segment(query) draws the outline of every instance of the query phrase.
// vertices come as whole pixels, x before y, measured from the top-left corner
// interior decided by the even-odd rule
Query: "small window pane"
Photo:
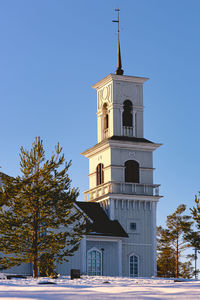
[[[130,230],[136,230],[136,223],[130,223]]]

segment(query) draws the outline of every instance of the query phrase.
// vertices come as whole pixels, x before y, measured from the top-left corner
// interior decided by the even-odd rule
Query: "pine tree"
[[[161,226],[158,230],[158,272],[159,276],[172,277],[177,277],[183,276],[183,272],[187,273],[185,269],[190,270],[189,265],[186,266],[187,262],[185,263],[180,261],[183,251],[190,246],[190,244],[186,237],[188,233],[192,231],[191,226],[193,223],[190,216],[182,214],[186,211],[186,206],[182,204],[183,205],[179,205],[175,212],[167,217],[166,224],[167,228],[163,230]]]
[[[195,275],[194,268],[192,265],[192,260],[194,259],[190,258],[190,260],[187,255],[188,261],[184,262],[181,262],[180,265],[180,277],[185,278],[191,278]]]
[[[187,215],[183,215],[186,209],[186,205],[182,204],[183,205],[179,205],[175,212],[167,217],[167,222],[166,222],[168,230],[169,230],[169,237],[171,241],[172,247],[173,247],[175,251],[176,261],[175,263],[176,267],[176,277],[178,278],[180,274],[180,269],[179,271],[180,265],[180,258],[183,251],[190,246],[185,237],[188,232],[191,231],[191,225],[194,223],[191,221],[191,217]]]
[[[196,226],[198,230],[200,230],[200,199],[195,194],[195,206],[192,206],[194,207],[190,209],[191,211],[192,216],[194,221],[195,221],[195,226]],[[192,246],[199,250],[200,250],[200,235],[199,231],[193,231],[194,232],[189,232],[187,235],[188,240],[191,242]]]
[[[167,229],[163,229],[160,225],[157,229],[157,253],[158,251],[157,258],[157,273],[158,277],[175,277],[175,260],[176,262],[175,252],[172,246],[171,247],[171,242],[169,238],[169,233]]]
[[[195,194],[195,205],[190,209],[191,211],[192,217],[194,221],[197,231],[189,231],[186,236],[187,239],[190,243],[195,249],[194,261],[196,258],[197,260],[197,253],[200,253],[200,231],[199,233],[200,227],[200,199]],[[200,270],[196,269],[194,273],[196,279],[200,271]],[[200,191],[199,194],[200,196]]]
[[[72,255],[78,249],[82,236],[86,233],[84,217],[79,210],[75,209],[75,203],[79,193],[77,189],[71,187],[71,181],[68,175],[68,170],[71,164],[66,162],[61,148],[58,143],[53,154],[49,160],[45,158],[45,151],[42,142],[38,136],[34,142],[30,151],[26,150],[21,146],[20,159],[21,176],[14,178],[2,174],[1,178],[4,185],[0,189],[0,245],[1,253],[5,254],[0,259],[1,269],[21,264],[22,262],[27,263],[33,262],[33,278],[38,277],[38,268],[44,269],[44,263],[45,259],[51,262],[51,267],[55,270],[55,262],[61,263],[67,261],[67,257]]]

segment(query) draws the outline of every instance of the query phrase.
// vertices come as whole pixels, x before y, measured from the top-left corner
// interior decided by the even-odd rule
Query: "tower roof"
[[[122,62],[121,57],[120,44],[119,37],[118,40],[118,45],[117,60],[117,68],[115,72],[116,75],[123,75],[124,72],[122,68]]]
[[[119,14],[120,10],[121,9],[117,8],[114,10],[117,11],[118,15],[118,19],[116,20],[114,20],[112,21],[118,23],[118,29],[117,33],[118,39],[118,44],[117,59],[117,68],[115,72],[116,75],[123,75],[124,71],[123,72],[122,65],[121,54],[120,47],[119,32],[120,32],[119,27]]]

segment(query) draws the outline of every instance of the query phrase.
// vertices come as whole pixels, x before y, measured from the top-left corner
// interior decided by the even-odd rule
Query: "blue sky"
[[[164,196],[158,206],[158,224],[164,224],[167,215],[173,212],[179,204],[184,203],[190,208],[194,202],[194,196],[200,189],[199,173],[200,159],[199,151],[200,145],[199,135],[200,129],[199,119],[200,103],[199,75],[200,65],[200,41],[199,37],[200,21],[199,15],[200,7],[200,0],[170,0],[166,1],[154,0],[99,1],[89,0],[82,1],[52,0],[8,0],[0,2],[0,116],[0,142],[0,165],[3,172],[14,176],[19,174],[19,151],[21,145],[29,149],[36,135],[41,137],[49,155],[58,141],[62,145],[67,160],[72,159],[71,175],[73,186],[79,186],[81,193],[79,199],[83,199],[83,191],[88,189],[88,160],[79,154],[96,143],[96,92],[90,87],[96,82],[115,70],[117,49],[116,26],[112,21],[115,17],[114,7],[121,7],[121,47],[123,67],[126,75],[144,76],[151,79],[144,85],[145,124],[145,138],[164,145],[154,153],[155,183],[161,183],[160,193]]]

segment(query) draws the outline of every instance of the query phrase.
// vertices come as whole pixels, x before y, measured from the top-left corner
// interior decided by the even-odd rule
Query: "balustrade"
[[[123,135],[126,136],[135,136],[134,128],[132,127],[127,126],[123,126]]]
[[[103,184],[94,188],[94,189],[89,190],[84,193],[85,197],[85,201],[91,201],[94,199],[98,198],[107,194],[117,194],[140,195],[159,196],[159,185],[149,184],[132,183],[120,182],[109,182],[104,184]]]

